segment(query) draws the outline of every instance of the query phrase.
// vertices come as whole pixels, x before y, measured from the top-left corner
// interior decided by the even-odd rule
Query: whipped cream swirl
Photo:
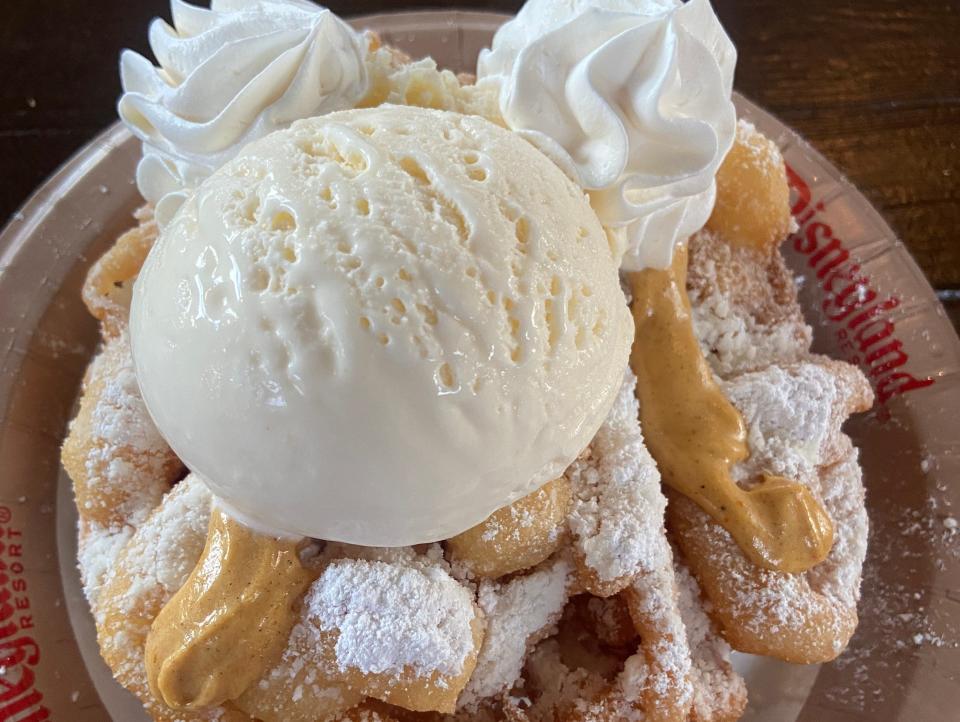
[[[505,122],[554,159],[588,191],[594,208],[616,241],[623,245],[625,269],[667,266],[675,246],[706,223],[715,201],[715,173],[733,142],[736,118],[731,96],[736,51],[706,0],[564,0],[529,0],[516,17],[497,32],[490,49],[481,52],[477,72],[483,82],[500,82],[499,103]]]
[[[353,107],[365,94],[369,83],[365,66],[366,40],[330,11],[305,0],[212,0],[210,9],[199,8],[179,0],[171,0],[173,26],[157,18],[149,28],[149,43],[160,67],[131,50],[121,55],[121,78],[124,92],[117,109],[122,120],[143,142],[143,156],[137,169],[137,184],[142,195],[156,206],[156,217],[165,226],[192,188],[239,152],[248,143],[298,119]]]

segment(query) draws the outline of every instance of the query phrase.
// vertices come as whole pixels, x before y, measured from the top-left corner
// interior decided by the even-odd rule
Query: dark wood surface
[[[739,50],[737,88],[794,127],[847,174],[885,216],[911,250],[955,316],[960,317],[960,0],[714,0],[714,6]],[[168,14],[168,0],[4,0],[0,32],[0,144],[0,221],[7,218],[42,180],[94,134],[114,120],[114,105],[120,92],[116,57],[123,46],[147,53],[146,28],[150,17]],[[438,7],[439,2],[378,2],[363,0],[327,4],[343,15],[417,7]],[[474,2],[462,6],[515,12],[519,2]]]

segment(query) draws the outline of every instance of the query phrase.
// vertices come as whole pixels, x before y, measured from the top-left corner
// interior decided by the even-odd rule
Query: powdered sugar
[[[348,688],[324,654],[324,650],[318,646],[313,626],[302,621],[294,627],[279,662],[265,673],[257,683],[246,690],[237,701],[238,706],[253,717],[270,722],[311,722],[318,719],[332,719],[359,702],[362,696],[359,691]]]
[[[728,716],[731,709],[742,709],[746,702],[747,691],[743,680],[733,669],[730,662],[731,649],[719,634],[705,612],[698,585],[687,569],[678,563],[675,570],[679,599],[679,606],[691,659],[690,679],[693,693],[692,708],[696,719],[713,719],[719,712],[725,712]]]
[[[660,476],[654,461],[645,448],[638,418],[639,408],[634,394],[636,378],[628,371],[620,391],[608,416],[592,441],[590,458],[575,461],[567,472],[575,496],[567,522],[574,536],[574,545],[582,562],[597,578],[601,585],[612,585],[603,590],[604,596],[624,587],[639,570],[656,568],[665,564],[663,518],[666,502],[660,488]]]
[[[78,548],[78,561],[84,593],[94,614],[99,609],[100,595],[106,580],[115,567],[118,558],[124,546],[128,542],[134,531],[133,527],[125,525],[110,529],[93,522],[86,524],[81,521]]]
[[[537,570],[503,584],[485,579],[480,585],[478,599],[479,606],[486,615],[487,627],[475,670],[459,701],[461,707],[475,706],[480,700],[508,690],[519,677],[528,649],[543,637],[548,635],[559,618],[566,602],[572,565],[565,558],[559,557],[545,563]]]
[[[637,665],[627,665],[620,681],[625,699],[630,699],[642,691],[653,692],[646,698],[669,699],[676,708],[684,708],[689,704],[692,692],[689,676],[691,665],[686,633],[680,614],[678,594],[674,574],[672,555],[665,537],[662,537],[664,552],[661,556],[663,566],[640,574],[634,582],[627,596],[631,612],[641,636],[640,654],[643,660],[644,678],[634,679],[631,673]]]
[[[836,362],[802,362],[788,366],[772,366],[762,371],[747,373],[730,380],[723,385],[726,394],[741,413],[746,427],[751,457],[733,468],[734,478],[743,482],[764,472],[782,475],[809,485],[819,494],[818,468],[836,462],[839,451],[840,427],[851,411],[867,407],[872,396],[865,378],[854,369]]]
[[[813,589],[849,607],[855,607],[860,598],[860,586],[863,566],[866,555],[868,534],[868,519],[865,504],[865,495],[856,448],[848,444],[848,452],[842,460],[825,470],[821,475],[821,486],[824,505],[834,523],[835,533],[834,545],[827,559],[810,570],[808,577]]]
[[[105,381],[100,403],[93,412],[93,423],[95,431],[100,437],[113,440],[116,444],[130,448],[140,453],[151,452],[167,448],[164,440],[150,419],[145,405],[140,395],[131,359],[127,352],[123,357],[123,361]],[[121,336],[120,344],[127,340]]]
[[[95,612],[100,602],[100,593],[126,542],[158,504],[180,465],[154,426],[139,393],[126,333],[122,333],[108,342],[90,366],[85,383],[81,412],[71,425],[70,434],[64,446],[64,464],[73,476],[81,521],[79,527],[79,561],[85,594]]]
[[[183,585],[198,560],[206,539],[210,512],[211,496],[203,482],[196,476],[190,475],[177,486],[168,503],[161,504],[147,522],[139,528],[135,540],[125,550],[124,571],[134,582],[129,596],[134,597],[138,587],[158,585],[170,596]]]
[[[769,173],[782,168],[784,164],[782,153],[776,143],[769,139],[758,130],[752,122],[740,117],[737,122],[737,140],[745,150],[749,153],[756,164],[765,169]]]
[[[85,505],[112,504],[110,513],[135,526],[159,503],[160,496],[166,491],[170,466],[179,466],[153,422],[140,395],[129,349],[129,341],[125,332],[109,343],[90,368],[91,385],[100,391],[90,412],[90,439],[85,458],[86,485],[92,493],[81,496]]]
[[[120,574],[127,580],[122,596],[111,599],[110,604],[114,609],[131,614],[140,608],[144,597],[159,592],[168,598],[183,585],[198,560],[207,536],[211,496],[205,485],[196,476],[190,475],[180,483],[137,530],[122,552],[122,564],[109,575],[107,584]]]
[[[725,377],[777,364],[797,362],[808,354],[813,332],[804,319],[797,299],[795,282],[778,252],[765,259],[748,249],[735,248],[710,231],[702,230],[690,238],[687,289],[691,301],[694,330],[705,356],[716,374]]]
[[[811,332],[807,325],[777,324],[770,326],[759,323],[755,318],[741,313],[726,295],[713,293],[702,297],[692,310],[692,317],[698,340],[714,371],[722,376],[762,367],[774,360],[799,358],[809,345]]]
[[[510,524],[508,528],[508,533],[511,534],[514,540],[519,537],[521,529],[525,529],[530,527],[535,523],[536,519],[529,509],[525,508],[521,505],[512,504],[508,508],[510,519]],[[497,537],[502,535],[504,531],[503,525],[497,524],[490,524],[481,537],[483,541],[488,542],[494,541]]]
[[[734,478],[743,478],[765,471],[797,479],[809,479],[820,459],[821,448],[832,431],[830,422],[837,393],[836,384],[827,370],[812,364],[802,364],[789,369],[773,366],[761,371],[744,374],[724,384],[724,390],[744,419],[750,451],[749,461],[734,468]]]
[[[340,560],[329,565],[310,589],[304,602],[308,617],[317,623],[322,631],[338,633],[335,652],[337,665],[342,670],[355,669],[365,673],[402,673],[406,667],[425,677],[437,672],[444,676],[455,676],[462,672],[465,660],[473,650],[472,624],[476,616],[471,593],[436,565],[417,567],[360,560]]]

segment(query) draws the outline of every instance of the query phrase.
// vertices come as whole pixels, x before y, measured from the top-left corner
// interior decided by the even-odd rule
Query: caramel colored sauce
[[[173,709],[190,709],[220,704],[237,697],[280,657],[298,615],[296,608],[303,593],[316,576],[300,564],[297,540],[276,538],[260,534],[234,520],[221,510],[214,508],[210,519],[206,544],[200,559],[184,586],[171,598],[154,621],[146,643],[145,658],[148,680],[153,694]]]
[[[749,457],[743,419],[716,383],[693,332],[690,303],[685,290],[687,258],[686,247],[677,248],[672,266],[665,270],[648,269],[629,275],[636,334],[630,362],[636,376],[644,437],[667,485],[695,501],[731,534],[742,550],[755,564],[769,569],[798,574],[826,558],[833,544],[833,524],[820,503],[805,486],[781,477],[764,475],[760,483],[747,492],[731,479],[731,466]]]

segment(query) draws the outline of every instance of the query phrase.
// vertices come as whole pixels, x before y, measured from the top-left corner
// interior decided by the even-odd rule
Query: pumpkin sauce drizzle
[[[677,247],[672,265],[665,270],[650,269],[628,274],[636,332],[630,363],[637,378],[637,390],[643,434],[664,480],[673,489],[692,499],[730,533],[744,553],[759,567],[797,574],[823,561],[833,545],[833,526],[828,514],[807,487],[785,478],[767,474],[750,490],[743,489],[731,478],[731,468],[749,456],[743,419],[715,381],[693,331],[690,302],[686,292],[687,248]]]
[[[314,581],[318,574],[301,566],[299,555],[300,539],[265,536],[240,523],[215,506],[211,515],[205,548],[189,579],[164,607],[152,624],[144,652],[149,685],[155,696],[173,709],[193,709],[217,705],[238,697],[280,657],[298,616],[297,607],[308,586]]]

